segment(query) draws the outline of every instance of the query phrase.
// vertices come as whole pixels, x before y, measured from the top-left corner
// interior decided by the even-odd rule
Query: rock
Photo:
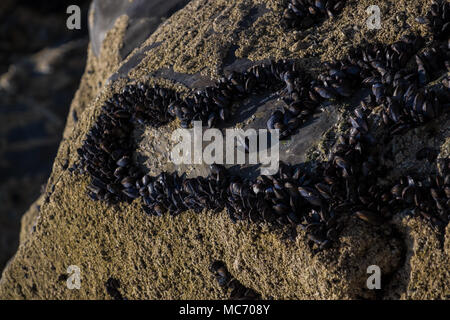
[[[0,16],[2,23],[0,26],[0,35],[2,42],[0,56],[0,74],[6,72],[9,66],[45,48],[57,46],[63,43],[78,39],[86,35],[87,23],[86,15],[88,0],[76,1],[83,13],[82,26],[81,30],[68,30],[65,26],[67,17],[66,10],[68,6],[74,4],[71,1],[65,0],[38,5],[31,1],[8,1],[2,1],[0,8]]]
[[[121,15],[126,14],[129,18],[128,27],[125,33],[122,47],[120,50],[120,55],[123,60],[134,48],[139,46],[149,36],[150,36],[163,20],[168,18],[172,14],[187,4],[190,0],[152,0],[154,1],[138,0],[129,2],[118,0],[109,0],[105,1],[92,1],[93,22],[90,29],[92,48],[94,54],[98,56],[102,43],[107,32],[113,27],[116,20]]]
[[[302,42],[301,40],[296,42],[291,46],[290,50],[291,52],[295,52],[301,49],[302,47]]]
[[[0,270],[17,250],[21,216],[39,194],[42,186],[48,179],[64,127],[71,101],[76,90],[86,62],[86,49],[88,44],[87,29],[71,31],[60,26],[65,25],[67,1],[37,6],[25,1],[4,1],[0,6],[0,36],[2,40],[0,55],[0,196],[2,203],[0,210]],[[79,1],[82,9],[86,7]]]
[[[69,118],[38,213],[34,205],[24,217],[19,250],[4,270],[0,283],[0,298],[85,299],[123,298],[132,299],[227,299],[227,295],[209,270],[212,262],[220,260],[234,278],[266,299],[373,299],[448,298],[449,227],[438,236],[418,217],[406,217],[403,212],[395,212],[391,223],[373,226],[351,215],[342,218],[343,229],[338,240],[327,249],[317,252],[311,248],[304,231],[272,227],[266,224],[252,224],[246,221],[232,223],[225,212],[185,212],[176,216],[149,217],[144,214],[141,200],[115,205],[92,201],[86,194],[89,177],[67,170],[80,161],[77,151],[99,114],[104,101],[129,83],[140,81],[159,84],[181,92],[204,87],[232,70],[244,70],[259,61],[272,58],[298,58],[302,67],[313,72],[321,67],[323,61],[341,57],[348,51],[348,43],[323,44],[323,40],[351,27],[356,19],[365,19],[364,10],[369,1],[353,2],[340,17],[313,28],[315,33],[303,38],[304,48],[291,53],[288,46],[294,42],[294,36],[280,27],[279,18],[283,10],[281,1],[239,0],[193,0],[164,22],[143,41],[131,41],[137,48],[127,48],[128,55],[121,54],[127,31],[133,28],[135,13],[124,8],[108,29],[96,55],[90,46],[86,71],[70,109],[78,114],[78,121]],[[289,163],[324,160],[337,134],[346,126],[348,114],[345,108],[353,107],[360,99],[347,105],[328,105],[282,146],[282,157]],[[168,161],[168,153],[171,149],[170,135],[177,126],[176,121],[157,129],[143,127],[136,130],[136,159],[153,175],[163,170],[181,170],[195,176],[206,171],[201,167],[176,167]],[[268,111],[282,102],[275,97],[262,95],[247,99],[237,106],[237,116],[228,126],[260,127],[268,117]],[[372,265],[380,266],[382,274],[382,290],[368,290],[366,283],[368,277],[367,268]],[[68,266],[79,266],[81,274],[81,288],[76,290],[67,289]],[[381,29],[374,40],[390,43],[402,37]],[[392,15],[402,11],[401,5],[392,2]],[[91,11],[91,30],[97,30]],[[355,38],[353,45],[359,45],[363,39]],[[421,31],[417,24],[411,23],[411,27]],[[449,138],[443,129],[443,139]]]

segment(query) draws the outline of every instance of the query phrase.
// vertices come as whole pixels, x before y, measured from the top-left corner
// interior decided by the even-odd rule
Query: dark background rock
[[[37,1],[23,0],[16,1],[4,0],[0,7],[0,74],[6,72],[11,64],[16,63],[27,56],[47,47],[55,47],[72,40],[87,36],[87,18],[88,0]],[[73,4],[81,6],[82,12],[82,28],[79,30],[69,30],[65,27],[67,18],[66,9],[68,6]]]
[[[59,144],[69,108],[85,66],[88,41],[87,36],[87,11],[89,1],[13,1],[5,0],[0,7],[0,196],[1,205],[0,210],[0,271],[15,251],[18,245],[20,222],[23,213],[38,196],[50,173],[56,151]],[[66,7],[72,4],[78,4],[82,10],[82,26],[80,30],[67,30],[66,25]]]

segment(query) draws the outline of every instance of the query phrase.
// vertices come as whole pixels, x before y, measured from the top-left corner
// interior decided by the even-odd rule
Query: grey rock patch
[[[113,27],[115,22],[120,16],[125,15],[129,16],[129,27],[126,31],[123,46],[119,53],[123,61],[132,50],[137,47],[152,34],[163,20],[169,17],[175,12],[185,6],[190,0],[136,0],[132,1],[112,0],[94,0],[90,9],[94,15],[93,24],[88,26],[92,45],[92,49],[95,55],[98,56],[103,41],[108,31]]]

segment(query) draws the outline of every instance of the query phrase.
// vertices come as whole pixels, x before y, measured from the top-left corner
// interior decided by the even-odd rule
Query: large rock
[[[163,23],[145,40],[127,35],[127,30],[133,30],[136,10],[123,9],[124,15],[111,13],[118,18],[97,28],[94,21],[106,13],[94,3],[90,18],[92,39],[103,39],[95,30],[108,30],[97,53],[93,52],[94,43],[90,46],[87,68],[71,108],[80,117],[77,123],[69,116],[64,134],[45,193],[23,218],[21,243],[15,256],[5,269],[0,282],[0,297],[17,299],[30,298],[79,299],[110,298],[112,278],[118,280],[120,296],[130,299],[220,299],[228,297],[209,270],[212,261],[222,260],[231,274],[244,285],[260,293],[263,298],[288,299],[348,299],[357,298],[426,299],[449,298],[449,279],[450,227],[442,234],[437,234],[422,220],[398,213],[390,224],[374,227],[354,217],[348,217],[339,239],[330,249],[315,253],[306,242],[304,231],[272,228],[266,224],[256,225],[245,222],[232,223],[225,213],[204,212],[199,214],[187,212],[175,217],[167,216],[150,218],[144,214],[140,200],[113,206],[90,200],[85,193],[90,178],[67,170],[79,161],[77,151],[100,112],[103,101],[130,82],[141,81],[160,84],[181,91],[205,86],[230,70],[239,70],[263,59],[297,58],[312,74],[317,73],[323,61],[344,56],[350,47],[365,41],[393,42],[412,30],[427,36],[426,28],[413,19],[425,13],[430,3],[413,5],[408,1],[385,1],[381,7],[383,15],[383,28],[375,33],[365,30],[366,8],[373,3],[369,1],[350,2],[339,17],[303,32],[287,32],[278,24],[284,1],[272,0],[193,0]],[[298,162],[324,158],[331,140],[346,121],[344,106],[328,106],[282,147],[282,156],[288,162]],[[174,168],[168,160],[171,133],[177,125],[172,123],[159,129],[143,128],[138,150],[143,165],[153,174]],[[256,97],[242,102],[254,113],[245,124],[261,126],[261,119],[277,101],[270,97]],[[445,119],[439,119],[430,126],[445,129],[436,131],[435,147],[441,148],[441,157],[448,157],[449,137]],[[403,159],[413,158],[414,150],[406,150],[411,140],[420,145],[427,139],[419,130],[399,139],[395,147],[403,151]],[[369,290],[366,285],[369,265],[378,265],[382,272],[382,291]],[[81,273],[81,289],[69,290],[66,284],[67,268],[72,265],[79,266]],[[194,172],[202,173],[202,168],[194,168]]]

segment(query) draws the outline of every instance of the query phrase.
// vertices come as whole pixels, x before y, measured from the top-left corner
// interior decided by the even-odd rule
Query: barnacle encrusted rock
[[[306,234],[302,229],[273,228],[266,224],[250,224],[246,221],[232,223],[225,212],[185,212],[177,216],[148,217],[144,212],[141,200],[113,205],[93,201],[86,195],[90,177],[69,170],[80,161],[77,152],[97,118],[105,101],[130,83],[142,82],[153,83],[184,93],[193,88],[203,87],[218,79],[225,70],[243,70],[253,63],[266,59],[297,59],[303,68],[316,75],[320,72],[324,61],[345,56],[350,47],[366,41],[392,43],[411,31],[429,38],[428,30],[414,19],[427,13],[432,1],[380,1],[384,27],[376,32],[365,29],[366,9],[374,1],[348,1],[338,16],[305,30],[287,32],[280,23],[286,1],[276,0],[194,0],[160,25],[157,30],[134,49],[129,48],[127,33],[136,21],[132,11],[118,17],[107,33],[96,55],[90,48],[86,71],[71,107],[80,117],[76,124],[69,118],[46,191],[24,216],[19,250],[4,270],[0,282],[0,298],[30,298],[85,299],[122,297],[132,299],[221,299],[229,297],[209,270],[212,262],[220,260],[233,277],[265,299],[345,299],[358,298],[449,299],[450,289],[448,265],[450,251],[449,226],[439,235],[421,219],[396,211],[391,223],[373,226],[353,216],[346,216],[339,240],[326,250],[314,252],[306,240]],[[345,106],[329,106],[309,124],[301,128],[296,140],[288,142],[288,149],[296,151],[287,157],[294,162],[324,160],[333,140],[346,126],[348,115]],[[136,158],[153,174],[170,169],[167,156],[170,151],[170,133],[179,126],[175,121],[157,129],[143,127]],[[445,120],[440,119],[427,125],[434,136],[432,147],[440,149],[438,158],[448,158],[448,132]],[[404,159],[411,159],[416,148],[409,148],[410,141],[421,146],[427,138],[419,128],[394,141],[393,150],[402,150]],[[369,265],[379,265],[383,276],[381,290],[369,290],[366,285]],[[81,272],[81,289],[71,290],[67,286],[67,267],[77,265]],[[89,22],[95,27],[96,13],[92,10]],[[242,102],[246,104],[261,104],[261,99]]]

